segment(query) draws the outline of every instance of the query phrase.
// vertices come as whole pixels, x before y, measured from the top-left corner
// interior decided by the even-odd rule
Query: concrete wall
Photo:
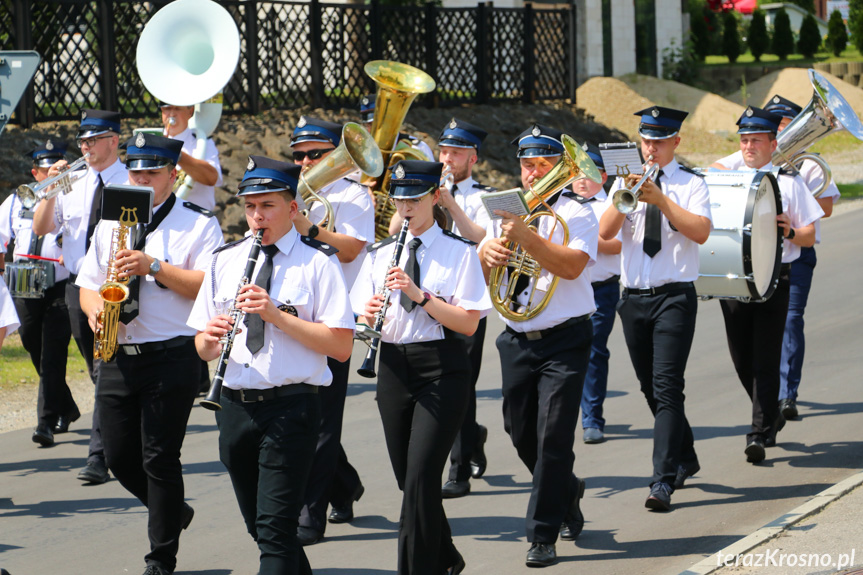
[[[577,27],[578,80],[579,84],[592,77],[604,75],[603,46],[602,9],[601,0],[576,0],[577,18]]]
[[[618,76],[636,72],[635,46],[635,36],[632,32],[635,26],[635,12],[633,0],[611,0],[612,28],[612,47],[613,75]],[[603,50],[600,44],[599,51]]]
[[[684,25],[681,0],[656,0],[656,22],[657,72],[659,77],[662,77],[662,62],[665,49],[674,46],[679,49],[682,45],[682,41]]]

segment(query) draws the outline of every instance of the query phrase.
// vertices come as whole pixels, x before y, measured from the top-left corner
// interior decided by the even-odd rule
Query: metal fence
[[[551,9],[538,9],[529,4],[522,8],[495,8],[489,3],[470,8],[443,8],[433,5],[401,7],[378,4],[327,4],[314,0],[307,2],[218,1],[234,16],[242,40],[239,65],[224,91],[225,113],[256,113],[269,108],[291,108],[305,105],[328,108],[356,106],[361,94],[374,92],[374,84],[363,71],[363,64],[374,59],[396,60],[423,69],[436,79],[437,90],[420,98],[417,105],[439,106],[496,101],[535,101],[575,97],[575,5],[556,5]],[[164,3],[118,0],[0,0],[0,50],[37,50],[43,59],[32,85],[20,103],[14,121],[28,125],[38,121],[76,119],[81,108],[119,109],[125,117],[153,116],[158,108],[140,81],[135,64],[136,41],[148,20]]]

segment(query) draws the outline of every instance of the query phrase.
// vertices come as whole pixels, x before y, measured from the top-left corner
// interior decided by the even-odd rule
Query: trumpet
[[[391,292],[384,284],[380,287],[380,292],[384,297],[382,307],[375,317],[375,324],[373,329],[364,328],[358,331],[358,336],[368,344],[369,350],[362,365],[357,371],[360,376],[368,378],[376,378],[376,357],[379,346],[383,324],[389,303]],[[391,261],[387,268],[387,274],[391,268],[397,266],[403,250],[410,221],[410,218],[405,218],[396,243]]]
[[[612,201],[615,208],[622,214],[628,214],[634,211],[637,207],[638,200],[641,194],[641,187],[649,180],[653,179],[660,168],[658,164],[654,163],[648,167],[646,163],[644,173],[640,180],[632,187],[624,187],[616,191],[612,197]],[[654,159],[652,155],[648,157],[648,163]]]
[[[17,194],[24,207],[28,209],[43,199],[48,199],[54,197],[60,193],[67,194],[71,191],[72,185],[75,181],[84,175],[84,173],[74,174],[80,167],[85,165],[90,155],[88,152],[68,166],[68,168],[59,174],[38,183],[20,185],[17,189]]]

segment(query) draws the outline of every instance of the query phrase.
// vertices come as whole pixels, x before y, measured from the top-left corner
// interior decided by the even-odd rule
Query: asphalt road
[[[578,428],[576,472],[587,479],[587,492],[583,507],[588,522],[577,543],[558,542],[559,563],[548,572],[604,574],[631,573],[660,574],[677,573],[795,507],[813,495],[863,468],[863,400],[860,396],[863,264],[859,229],[863,228],[863,210],[856,210],[825,220],[814,286],[807,312],[807,355],[800,400],[801,418],[788,424],[762,465],[747,464],[743,452],[751,405],[731,368],[718,302],[702,302],[687,377],[687,413],[694,430],[702,471],[673,496],[673,512],[656,514],[643,509],[651,467],[651,415],[638,389],[618,323],[611,338],[612,364],[606,412],[608,442],[598,445],[582,445]],[[0,564],[14,575],[43,574],[82,575],[141,573],[147,548],[145,511],[115,480],[101,486],[83,487],[74,477],[85,460],[88,431],[78,424],[52,448],[39,449],[30,440],[30,429],[7,433],[0,440]],[[501,325],[496,318],[490,323],[479,390],[479,420],[490,428],[486,477],[474,481],[471,496],[445,502],[457,545],[467,561],[466,573],[525,573],[524,515],[531,481],[502,428],[498,357],[493,343]],[[394,572],[400,498],[385,451],[372,382],[355,376],[350,387],[343,443],[363,479],[367,493],[355,507],[357,518],[352,525],[330,525],[324,542],[306,549],[316,574],[371,575]],[[244,529],[227,475],[218,459],[214,415],[196,406],[190,421],[183,457],[188,501],[197,509],[195,519],[181,540],[177,574],[223,575],[256,573],[257,548]],[[361,363],[364,350],[355,348],[354,365]]]

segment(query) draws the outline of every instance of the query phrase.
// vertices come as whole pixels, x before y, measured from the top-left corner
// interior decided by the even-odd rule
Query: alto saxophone
[[[130,280],[129,276],[120,280],[116,262],[116,251],[127,248],[129,229],[138,223],[136,212],[137,208],[127,208],[123,207],[118,227],[113,230],[108,263],[108,270],[105,282],[99,287],[99,294],[104,303],[103,310],[99,312],[97,323],[102,325],[95,332],[94,359],[100,359],[104,362],[112,362],[118,347],[118,328],[120,312],[123,304],[129,297],[129,290],[127,286]]]

